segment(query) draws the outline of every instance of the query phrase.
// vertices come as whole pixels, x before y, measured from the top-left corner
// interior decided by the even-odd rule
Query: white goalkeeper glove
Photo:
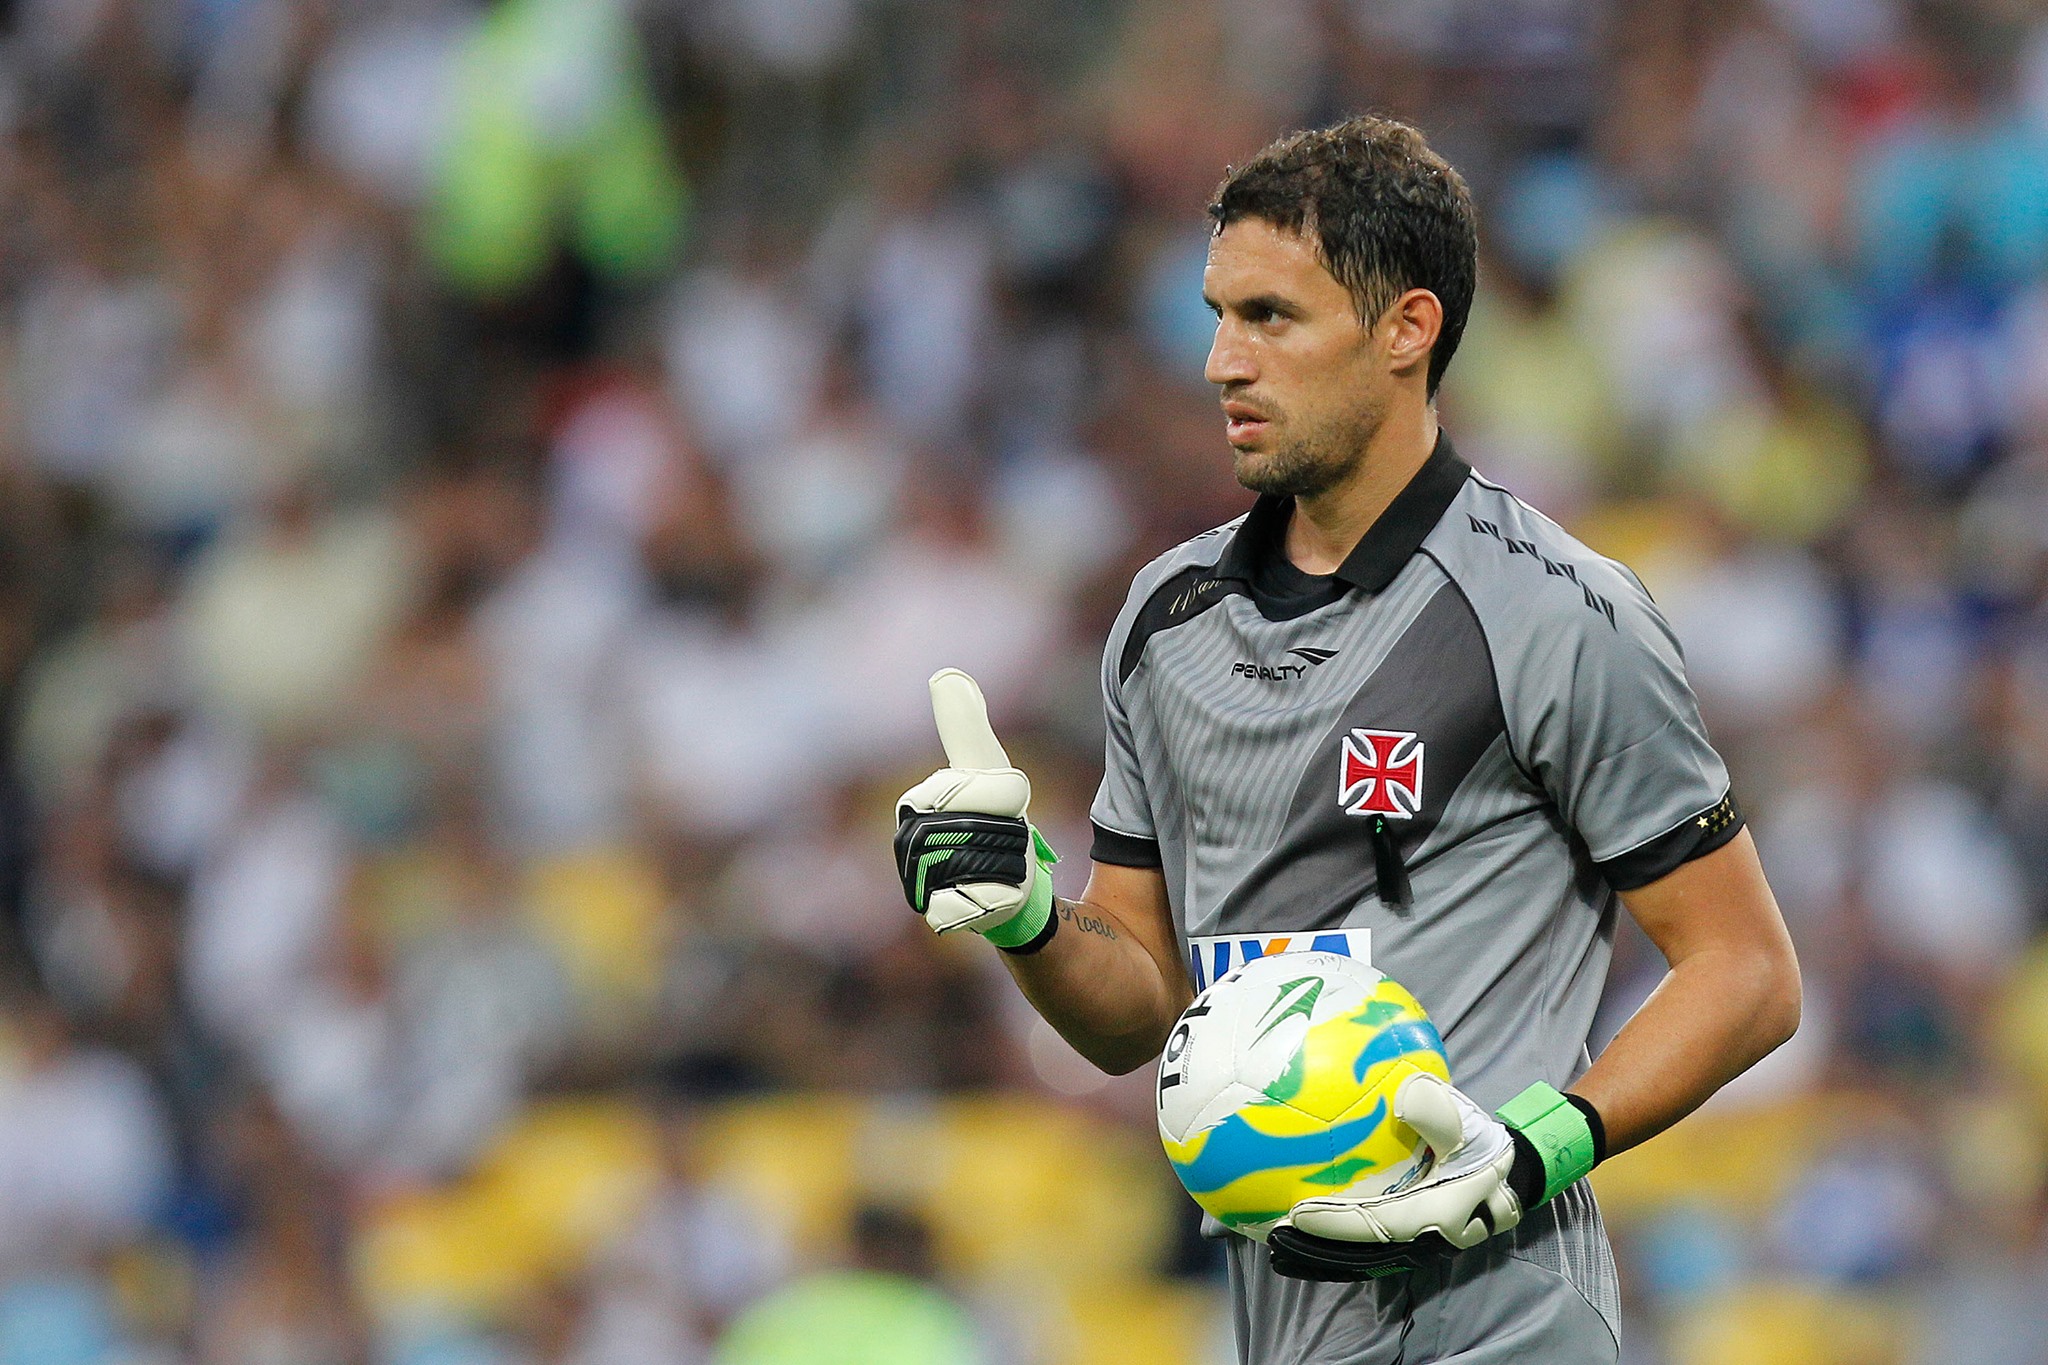
[[[1056,926],[1050,868],[1057,856],[1026,818],[1031,786],[1025,774],[1013,766],[988,721],[985,699],[973,678],[958,669],[942,669],[929,680],[934,716],[948,765],[903,794],[897,802],[896,859],[907,900],[936,932],[972,929],[1008,951],[1029,953],[1043,947]]]
[[[1410,1076],[1396,1091],[1392,1115],[1417,1133],[1421,1159],[1391,1188],[1372,1194],[1321,1196],[1300,1201],[1268,1237],[1274,1270],[1284,1275],[1314,1280],[1356,1280],[1407,1271],[1516,1227],[1526,1213],[1588,1173],[1603,1154],[1604,1132],[1592,1107],[1539,1082],[1490,1116],[1454,1086],[1427,1073]]]

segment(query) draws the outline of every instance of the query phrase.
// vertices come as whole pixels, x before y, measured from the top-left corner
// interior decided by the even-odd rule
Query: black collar
[[[1441,429],[1429,459],[1368,529],[1335,572],[1334,577],[1375,594],[1384,590],[1412,557],[1460,491],[1471,468],[1456,454],[1448,437]],[[1250,581],[1257,565],[1267,556],[1281,553],[1285,529],[1293,508],[1293,498],[1261,494],[1218,561],[1216,576]]]

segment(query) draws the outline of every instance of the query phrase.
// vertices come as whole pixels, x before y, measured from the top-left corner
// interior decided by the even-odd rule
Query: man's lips
[[[1226,419],[1226,437],[1233,445],[1262,433],[1268,421],[1266,414],[1251,405],[1237,401],[1226,401],[1221,405]]]

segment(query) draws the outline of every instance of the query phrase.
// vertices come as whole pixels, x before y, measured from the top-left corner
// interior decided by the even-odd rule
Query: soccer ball
[[[1402,986],[1356,959],[1329,952],[1301,951],[1262,956],[1227,974],[1201,993],[1179,1018],[1162,1053],[1156,1098],[1159,1132],[1175,1173],[1199,1205],[1226,1226],[1259,1241],[1300,1199],[1349,1191],[1377,1192],[1390,1186],[1413,1166],[1418,1141],[1412,1130],[1392,1117],[1392,1100],[1402,1079],[1422,1071],[1450,1080],[1441,1038],[1416,1000]]]

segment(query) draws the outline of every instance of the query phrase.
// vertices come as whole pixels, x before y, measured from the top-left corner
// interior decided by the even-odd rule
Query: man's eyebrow
[[[1231,310],[1238,313],[1253,312],[1263,312],[1293,317],[1299,314],[1299,307],[1286,297],[1270,294],[1259,294],[1233,302]],[[1225,307],[1205,291],[1202,300],[1210,310],[1220,316]]]
[[[1301,310],[1295,302],[1283,296],[1263,292],[1239,301],[1235,306],[1240,313],[1260,313],[1292,318],[1299,315]]]

